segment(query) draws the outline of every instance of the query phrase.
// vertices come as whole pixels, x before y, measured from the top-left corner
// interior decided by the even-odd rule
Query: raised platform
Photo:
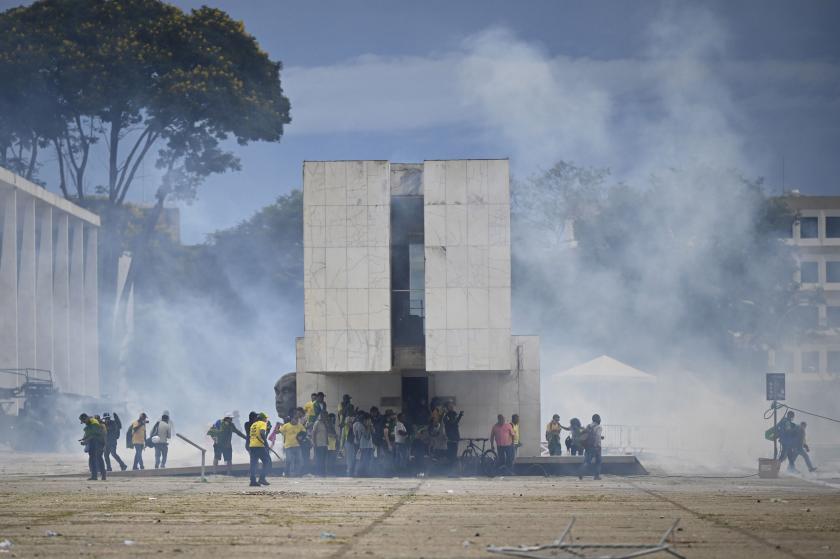
[[[515,472],[520,475],[577,475],[583,460],[583,456],[549,456],[547,457],[521,457],[516,459],[514,466]],[[622,456],[602,456],[601,474],[614,475],[648,475],[647,471],[635,456],[630,455]]]

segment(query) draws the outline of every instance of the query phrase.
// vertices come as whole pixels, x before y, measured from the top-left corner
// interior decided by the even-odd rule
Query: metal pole
[[[205,458],[206,450],[201,449],[201,479],[204,480],[205,478]]]
[[[778,433],[774,433],[773,443],[774,447],[774,460],[778,460]],[[775,399],[773,402],[773,424],[775,428],[778,423],[777,418],[777,402]]]

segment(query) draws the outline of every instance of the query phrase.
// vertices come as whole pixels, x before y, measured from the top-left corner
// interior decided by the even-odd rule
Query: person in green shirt
[[[216,473],[219,461],[224,458],[226,465],[226,471],[227,475],[231,475],[232,467],[232,437],[234,433],[243,439],[246,439],[246,435],[239,430],[233,423],[233,414],[227,412],[222,419],[216,421],[207,433],[213,440],[214,458],[213,463],[214,469],[214,473]]]
[[[103,482],[106,478],[106,469],[104,459],[104,452],[106,444],[106,432],[104,427],[97,419],[90,417],[83,412],[79,417],[81,424],[84,425],[83,437],[79,442],[84,445],[89,455],[89,467],[91,475],[90,480],[97,480],[97,476],[100,475]]]

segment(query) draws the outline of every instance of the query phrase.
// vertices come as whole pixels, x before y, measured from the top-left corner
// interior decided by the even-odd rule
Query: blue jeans
[[[602,451],[601,447],[594,447],[592,448],[585,449],[584,454],[584,461],[579,471],[579,477],[582,477],[586,472],[588,468],[592,465],[594,469],[593,476],[595,479],[600,477],[602,458]]]
[[[511,473],[513,473],[514,451],[514,447],[511,445],[507,446],[497,446],[498,456],[498,466],[500,467],[504,466]]]
[[[793,470],[795,466],[795,462],[798,457],[802,456],[809,470],[809,471],[814,469],[813,465],[808,454],[802,446],[797,448],[791,448],[788,452],[787,458],[788,456],[789,465],[788,469]]]
[[[249,447],[250,457],[250,478],[251,482],[256,482],[257,463],[262,461],[262,465],[260,473],[260,480],[265,480],[265,477],[270,467],[270,463],[268,449],[264,447]]]
[[[344,453],[346,466],[346,470],[347,476],[351,477],[355,475],[356,461],[356,446],[349,441],[344,443]]]
[[[360,459],[357,465],[357,470],[356,475],[359,476],[369,477],[371,474],[371,463],[372,463],[374,448],[362,448],[360,451]]]
[[[285,448],[286,476],[291,477],[301,473],[301,448],[299,447],[293,447]]]

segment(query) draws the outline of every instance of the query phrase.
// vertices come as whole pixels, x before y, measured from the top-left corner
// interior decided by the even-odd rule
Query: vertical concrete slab
[[[20,368],[35,368],[36,364],[36,230],[35,199],[29,196],[18,196],[18,255],[18,304],[17,308],[18,328],[18,363]]]
[[[39,202],[36,206],[36,255],[36,368],[53,371],[54,367],[53,360],[53,253],[53,209],[49,205]]]
[[[513,336],[511,343],[511,358],[513,365],[512,374],[518,378],[518,390],[519,410],[521,425],[520,430],[522,441],[520,456],[539,456],[542,434],[540,422],[540,379],[539,336]]]
[[[18,234],[16,190],[7,188],[0,184],[0,239],[0,309],[4,309],[0,314],[0,368],[18,368],[18,352],[17,293]],[[8,383],[8,378],[0,381]]]
[[[99,396],[101,383],[99,361],[98,322],[98,228],[86,225],[84,229],[85,233],[84,246],[84,330],[85,394],[91,396]]]
[[[70,321],[69,254],[69,215],[59,212],[53,216],[54,257],[53,272],[53,291],[54,295],[53,312],[53,376],[58,386],[61,391],[70,392],[70,340],[69,335]]]
[[[69,338],[68,342],[69,356],[69,385],[66,391],[77,394],[84,394],[85,388],[85,370],[84,295],[84,224],[80,219],[70,218],[69,301]]]

